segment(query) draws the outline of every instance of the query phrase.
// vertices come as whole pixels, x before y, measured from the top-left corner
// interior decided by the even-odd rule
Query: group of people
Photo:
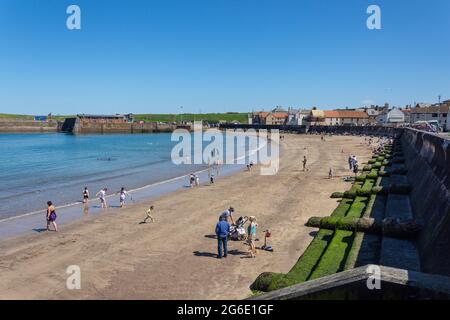
[[[386,137],[380,137],[378,141],[378,146],[373,148],[373,150],[374,154],[378,154],[383,152],[386,144],[391,143],[392,145],[393,141],[394,140]]]
[[[234,209],[235,208],[231,207],[220,214],[218,223],[216,225],[215,232],[217,237],[218,243],[218,253],[217,258],[219,259],[226,258],[228,254],[227,244],[231,226],[235,224],[235,221],[233,217]],[[249,246],[249,254],[252,258],[256,257],[257,252],[256,247],[254,241],[256,240],[257,224],[255,216],[251,216],[248,221],[249,223],[247,229],[247,243]]]
[[[108,208],[106,197],[108,189],[105,187],[98,191],[95,196],[99,198],[101,205],[102,208],[104,209]],[[120,208],[124,207],[126,198],[129,194],[123,186],[120,191],[116,192],[116,194],[119,194],[119,198]],[[82,193],[83,200],[83,204],[86,206],[88,203],[90,196],[90,195],[89,191],[87,187],[85,187]]]
[[[47,231],[50,231],[50,224],[54,225],[54,231],[58,231],[56,220],[57,216],[56,213],[56,209],[52,202],[48,200],[47,205],[46,217],[47,223]],[[106,197],[108,189],[105,187],[98,191],[95,196],[99,198],[101,204],[101,208],[104,209],[108,208]],[[124,207],[126,198],[129,194],[123,186],[122,189],[115,194],[119,194],[119,201],[120,209]],[[90,193],[87,186],[82,190],[82,201],[86,210],[90,197]]]

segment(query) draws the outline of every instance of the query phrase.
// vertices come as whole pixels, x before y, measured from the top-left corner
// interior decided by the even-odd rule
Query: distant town
[[[368,126],[373,125],[394,127],[409,126],[428,131],[441,131],[446,132],[450,131],[450,100],[446,100],[441,103],[435,104],[419,103],[414,106],[409,105],[403,108],[390,107],[388,103],[382,106],[375,105],[354,109],[347,109],[322,110],[315,107],[311,109],[301,109],[277,107],[270,111],[266,111],[252,112],[249,116],[247,123],[257,125],[280,125],[303,126],[339,126],[343,125],[358,126]]]
[[[88,114],[80,114],[73,116],[55,116],[51,114],[32,116],[0,114],[0,132],[23,131],[39,131],[94,132],[149,132],[170,131],[178,127],[191,127],[194,121],[203,121],[205,126],[217,126],[224,124],[263,126],[365,126],[410,127],[431,132],[450,132],[450,99],[434,104],[428,103],[419,103],[402,107],[392,107],[387,103],[381,106],[374,105],[358,108],[337,108],[333,110],[323,110],[317,107],[307,108],[298,108],[278,106],[269,111],[256,111],[249,113],[239,113],[235,112],[200,114],[118,114],[110,115]]]

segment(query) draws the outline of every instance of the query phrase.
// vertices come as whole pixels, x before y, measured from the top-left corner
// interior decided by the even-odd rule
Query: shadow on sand
[[[206,252],[195,251],[192,253],[196,256],[203,257],[217,258],[217,254],[216,253]],[[230,250],[228,251],[228,255],[238,256],[239,255],[247,255],[247,253],[236,249],[232,250]]]

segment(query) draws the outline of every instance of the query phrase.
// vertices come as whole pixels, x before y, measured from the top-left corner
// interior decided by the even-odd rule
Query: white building
[[[449,132],[450,132],[450,109],[447,115],[447,124],[446,131]]]
[[[395,124],[405,123],[405,115],[401,110],[394,108],[395,109],[388,110],[381,113],[376,117],[377,122],[382,125]]]
[[[305,110],[289,108],[288,110],[288,114],[287,125],[296,125],[300,126],[305,124],[306,119],[310,114],[310,110]]]
[[[418,104],[415,108],[411,109],[411,123],[413,124],[420,121],[438,121],[441,129],[446,130],[449,126],[449,120],[448,115],[450,112],[450,100],[442,102],[439,106],[438,104],[425,106],[422,104]]]

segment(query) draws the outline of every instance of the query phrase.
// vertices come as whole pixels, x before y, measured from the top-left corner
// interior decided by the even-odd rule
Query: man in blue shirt
[[[218,242],[218,256],[217,258],[221,259],[222,257],[222,245],[223,247],[223,257],[226,258],[227,256],[227,239],[230,229],[230,225],[226,220],[221,217],[218,223],[217,223],[215,231],[217,236]]]

